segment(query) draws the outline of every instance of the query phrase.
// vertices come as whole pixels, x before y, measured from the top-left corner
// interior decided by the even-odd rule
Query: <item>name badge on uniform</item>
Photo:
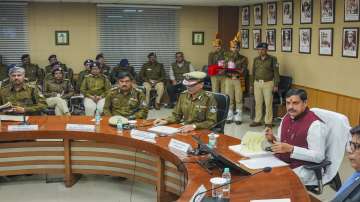
[[[147,71],[151,71],[152,69],[151,68],[147,68]]]

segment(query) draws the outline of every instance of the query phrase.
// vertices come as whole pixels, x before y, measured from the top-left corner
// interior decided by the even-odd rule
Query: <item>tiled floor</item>
[[[156,201],[156,192],[154,187],[140,183],[134,183],[130,180],[122,181],[121,182],[116,178],[105,176],[95,176],[91,175],[83,176],[80,181],[71,188],[65,188],[64,183],[45,183],[44,176],[25,176],[15,177],[11,179],[11,182],[0,182],[0,202],[21,202],[25,201],[30,202],[112,202],[139,202]],[[264,129],[263,127],[251,128],[248,125],[250,121],[249,117],[245,115],[243,124],[239,126],[232,124],[226,125],[225,129],[225,133],[234,137],[241,138],[244,133],[249,130],[256,131],[260,131]],[[348,161],[345,157],[340,170],[340,175],[343,180],[347,178],[353,171]],[[172,111],[167,109],[163,109],[159,111],[151,110],[149,114],[149,118],[159,118],[168,116]],[[335,192],[328,187],[326,187],[324,193],[317,197],[323,201],[329,201],[333,196]]]

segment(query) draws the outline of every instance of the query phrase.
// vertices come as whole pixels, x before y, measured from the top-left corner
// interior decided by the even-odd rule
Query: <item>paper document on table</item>
[[[179,128],[177,128],[166,126],[154,126],[156,127],[149,128],[148,131],[150,132],[162,134],[167,135],[172,135],[179,132],[180,131]]]
[[[9,121],[20,122],[24,121],[24,116],[14,115],[0,115],[1,122],[2,121]],[[29,117],[27,116],[25,116],[25,121],[27,121]]]
[[[271,155],[271,152],[264,151],[264,148],[271,145],[270,144],[266,139],[264,133],[248,131],[243,137],[241,140],[241,144],[229,146],[229,149],[233,151],[234,152],[246,157],[258,157],[267,155]]]
[[[250,200],[250,202],[290,202],[292,201],[288,198],[284,199],[269,199],[255,200]]]
[[[155,133],[151,133],[149,132],[143,131],[132,129],[130,133],[130,135],[132,138],[141,140],[149,142],[156,143],[155,139],[156,135]]]
[[[12,107],[12,104],[9,102],[6,103],[2,105],[0,105],[0,110],[5,109]]]
[[[240,163],[251,169],[262,169],[266,167],[278,167],[287,166],[288,164],[282,161],[274,156],[270,155],[272,156],[268,156],[253,158],[244,160],[240,160],[239,163]]]

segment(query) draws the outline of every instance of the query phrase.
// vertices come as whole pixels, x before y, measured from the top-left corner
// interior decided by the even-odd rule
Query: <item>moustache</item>
[[[292,108],[291,108],[286,111],[290,112],[296,112],[296,110]]]

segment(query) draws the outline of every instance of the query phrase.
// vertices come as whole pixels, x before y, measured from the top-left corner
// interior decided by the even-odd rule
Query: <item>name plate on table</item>
[[[33,131],[38,130],[38,125],[8,125],[8,131]]]
[[[199,195],[198,194],[202,192],[206,192],[207,191],[204,185],[201,185],[196,191],[189,202],[201,202],[204,197],[206,193],[203,193]]]
[[[169,148],[171,149],[175,149],[180,151],[186,153],[192,149],[190,144],[174,139],[171,139],[168,145]]]
[[[141,140],[149,142],[156,143],[155,138],[157,135],[154,133],[152,133],[144,131],[132,129],[130,133],[130,136],[135,139]]]
[[[95,132],[95,125],[85,124],[66,124],[66,130],[69,131],[80,131],[91,132]]]

